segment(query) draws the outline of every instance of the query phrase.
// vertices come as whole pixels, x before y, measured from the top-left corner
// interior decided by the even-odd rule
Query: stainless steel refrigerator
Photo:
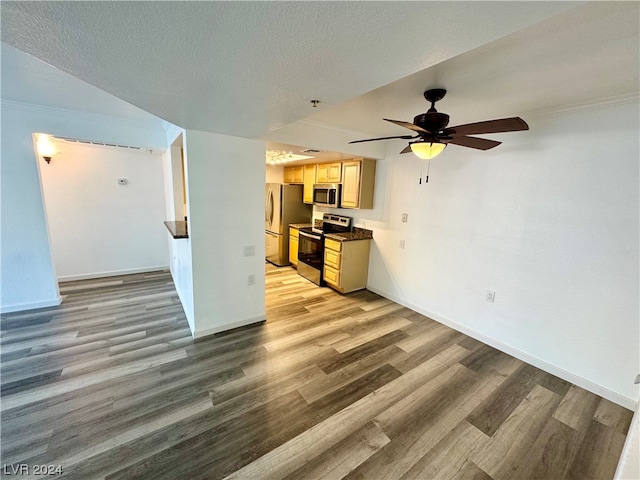
[[[265,246],[266,260],[279,266],[289,265],[289,223],[306,223],[311,221],[312,213],[312,206],[303,203],[303,186],[272,183],[268,183],[266,187],[265,210],[265,234],[266,242]]]

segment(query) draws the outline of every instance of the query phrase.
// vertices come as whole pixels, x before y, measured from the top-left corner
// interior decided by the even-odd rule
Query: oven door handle
[[[306,232],[299,232],[299,235],[302,236],[315,240],[322,240],[322,235],[318,235]]]

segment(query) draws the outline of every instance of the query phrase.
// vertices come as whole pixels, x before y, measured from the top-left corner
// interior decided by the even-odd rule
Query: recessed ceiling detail
[[[266,150],[266,163],[270,165],[278,165],[291,162],[313,158],[314,157],[303,155],[295,154],[289,151]]]

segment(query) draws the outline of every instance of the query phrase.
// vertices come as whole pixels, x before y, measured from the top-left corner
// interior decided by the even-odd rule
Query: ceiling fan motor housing
[[[448,125],[450,116],[446,114],[438,112],[428,112],[415,116],[413,123],[418,126],[434,134],[444,129]]]

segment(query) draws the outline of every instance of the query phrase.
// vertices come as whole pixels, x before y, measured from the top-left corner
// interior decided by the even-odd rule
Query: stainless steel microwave
[[[313,204],[319,206],[332,207],[336,208],[339,206],[340,198],[340,192],[341,184],[314,184],[313,189]]]

